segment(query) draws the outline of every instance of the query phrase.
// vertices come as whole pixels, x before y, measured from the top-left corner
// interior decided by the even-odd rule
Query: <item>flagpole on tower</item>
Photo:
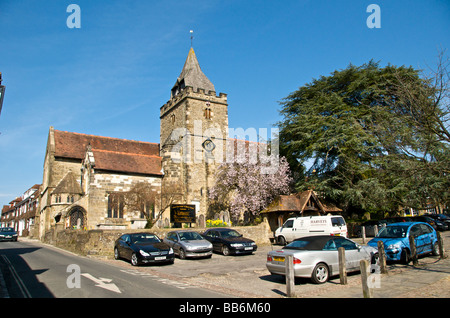
[[[194,31],[192,30],[190,30],[190,34],[191,34],[190,38],[191,42],[191,48],[193,45],[193,35]]]

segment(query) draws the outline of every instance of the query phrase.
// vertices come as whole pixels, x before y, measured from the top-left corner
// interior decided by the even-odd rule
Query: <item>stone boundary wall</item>
[[[44,242],[75,253],[81,255],[97,255],[112,258],[115,240],[125,233],[149,232],[157,234],[160,238],[164,238],[168,232],[181,229],[177,228],[155,229],[139,229],[117,230],[90,230],[86,231],[80,230],[71,230],[67,229],[59,230],[56,228],[47,232],[43,239]],[[230,227],[247,237],[254,240],[257,245],[269,245],[272,234],[265,223],[255,226]],[[189,228],[185,230],[192,230],[202,233],[208,228]]]

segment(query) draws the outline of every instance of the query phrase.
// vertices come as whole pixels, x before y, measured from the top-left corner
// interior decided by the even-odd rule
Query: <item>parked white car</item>
[[[299,217],[289,218],[283,225],[275,231],[275,238],[277,243],[284,246],[286,243],[302,237],[314,235],[327,235],[347,237],[347,226],[343,217],[339,215],[330,215],[326,216],[319,216]]]

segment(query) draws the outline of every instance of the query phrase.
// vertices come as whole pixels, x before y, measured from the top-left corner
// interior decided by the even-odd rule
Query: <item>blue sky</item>
[[[57,0],[31,1],[0,0],[0,66],[6,91],[0,122],[0,205],[7,204],[33,185],[42,182],[43,164],[49,126],[68,131],[159,143],[159,108],[168,101],[171,89],[182,68],[190,47],[190,30],[194,30],[194,48],[202,69],[215,86],[217,92],[227,93],[229,105],[229,127],[234,128],[272,128],[279,119],[279,101],[300,87],[318,77],[346,67],[350,64],[360,65],[374,59],[382,64],[406,65],[423,70],[434,65],[439,49],[450,49],[450,2],[446,0],[409,1],[353,0],[280,1],[226,0],[189,1],[115,0]],[[372,2],[381,8],[381,29],[371,29],[366,26],[367,8]],[[81,29],[67,28],[67,8],[72,3],[79,5],[81,12]]]

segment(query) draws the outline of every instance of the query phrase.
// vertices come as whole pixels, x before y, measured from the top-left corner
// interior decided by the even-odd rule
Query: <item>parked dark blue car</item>
[[[381,240],[384,244],[386,255],[386,259],[389,261],[400,261],[405,264],[409,263],[411,253],[409,241],[409,236],[412,235],[415,239],[417,254],[421,255],[429,253],[433,253],[433,255],[438,255],[439,251],[436,231],[429,224],[422,222],[403,222],[401,223],[397,223],[387,224],[386,227],[382,228],[375,238],[368,242],[369,246],[377,247],[377,242]]]
[[[17,241],[18,237],[18,234],[13,228],[9,227],[4,227],[6,228],[0,228],[0,241]]]

